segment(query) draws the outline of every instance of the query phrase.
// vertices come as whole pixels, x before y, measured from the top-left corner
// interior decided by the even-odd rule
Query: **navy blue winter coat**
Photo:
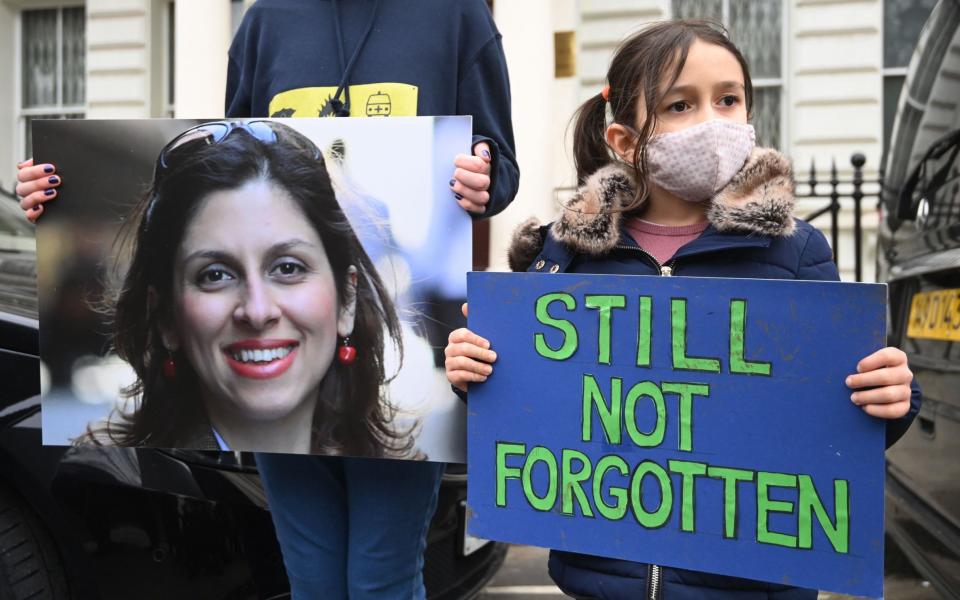
[[[509,259],[514,271],[750,278],[839,281],[839,275],[829,247],[822,233],[808,224],[793,218],[794,188],[788,159],[772,150],[756,149],[735,178],[712,200],[708,213],[710,224],[700,237],[686,244],[663,266],[641,248],[623,228],[621,208],[635,200],[631,173],[621,165],[609,165],[588,178],[559,220],[546,227],[533,220],[522,224],[515,233]],[[577,598],[602,599],[665,598],[669,600],[728,600],[741,599],[814,600],[817,591],[736,578],[552,550],[549,565],[551,577],[565,592]],[[914,384],[910,412],[902,418],[887,422],[887,447],[906,431],[919,409],[921,391]]]

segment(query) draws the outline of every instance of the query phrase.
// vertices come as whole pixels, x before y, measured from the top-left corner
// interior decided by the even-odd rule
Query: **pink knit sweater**
[[[625,224],[627,231],[642,249],[649,253],[662,265],[669,261],[680,247],[697,238],[709,225],[705,222],[684,226],[669,226],[656,224],[636,218],[631,218]]]

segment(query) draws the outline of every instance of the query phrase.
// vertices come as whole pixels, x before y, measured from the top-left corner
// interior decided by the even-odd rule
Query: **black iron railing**
[[[854,264],[856,282],[862,281],[863,271],[863,231],[862,222],[863,202],[865,198],[873,198],[879,202],[882,185],[882,170],[876,179],[864,180],[863,173],[866,157],[861,153],[854,153],[849,160],[854,169],[851,177],[840,179],[835,160],[831,162],[830,179],[825,181],[818,179],[815,163],[811,161],[808,180],[804,181],[797,177],[797,183],[809,186],[807,192],[797,192],[797,199],[812,198],[829,198],[828,204],[806,216],[804,220],[811,222],[826,214],[830,215],[829,235],[835,262],[839,264],[840,231],[839,217],[843,204],[841,200],[852,200],[853,210]],[[865,185],[870,189],[865,191]]]

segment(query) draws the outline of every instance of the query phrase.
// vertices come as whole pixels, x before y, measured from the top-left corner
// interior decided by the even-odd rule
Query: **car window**
[[[957,101],[960,96],[960,79],[957,75],[960,71],[960,22],[954,28],[953,36],[944,36],[950,39],[948,50],[945,54],[931,89],[928,105],[920,125],[922,131],[928,131],[938,137],[960,130],[960,106]],[[929,214],[922,226],[926,228],[938,228],[953,222],[960,222],[960,202],[958,198],[960,155],[960,143],[955,148],[945,153],[940,160],[932,161],[927,167],[928,173],[933,174],[943,172],[946,177],[936,190],[932,190],[929,199]],[[955,12],[960,13],[960,9],[954,2]],[[923,152],[922,148],[915,147],[915,152]],[[960,21],[959,13],[956,20]]]
[[[27,221],[16,203],[0,197],[0,312],[35,319],[37,314],[35,231],[34,226]]]
[[[24,216],[18,205],[15,201],[8,201],[0,195],[0,252],[21,251],[35,252],[35,228]]]
[[[939,3],[925,26],[912,59],[904,91],[901,95],[885,176],[884,190],[899,190],[930,146],[949,132],[960,127],[960,110],[956,100],[960,95],[960,83],[956,75],[960,66],[960,54],[956,51],[960,44],[960,2],[944,1]],[[938,214],[943,214],[960,209],[954,207],[956,200],[948,198],[939,203]],[[884,193],[884,200],[890,212],[896,214],[897,195]],[[955,165],[948,183],[940,187],[944,192],[952,189],[957,181]],[[955,159],[954,154],[947,152],[942,161]],[[928,165],[934,169],[945,165],[941,163]]]

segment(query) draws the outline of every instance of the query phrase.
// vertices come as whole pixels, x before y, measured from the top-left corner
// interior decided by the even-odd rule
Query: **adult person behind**
[[[491,216],[503,210],[515,197],[519,179],[511,125],[509,82],[500,37],[484,0],[353,0],[259,0],[247,12],[230,47],[226,112],[228,117],[399,116],[468,115],[474,117],[472,155],[455,156],[450,198],[473,215]],[[314,598],[388,599],[425,598],[422,569],[428,527],[435,507],[444,464],[260,453],[258,461],[295,600]],[[17,193],[29,219],[35,220],[43,213],[43,203],[55,198],[60,181],[54,165],[23,162],[19,166]]]
[[[392,428],[393,408],[384,396],[384,332],[399,345],[399,323],[393,304],[335,196],[322,154],[308,138],[279,122],[253,121],[204,123],[179,134],[159,153],[151,186],[126,221],[118,239],[131,242],[131,262],[117,291],[107,293],[106,307],[114,327],[113,347],[134,369],[138,379],[127,391],[136,408],[89,429],[79,443],[373,456],[400,456],[411,449],[410,437]]]
[[[473,215],[491,216],[503,210],[516,194],[519,176],[514,152],[508,77],[499,34],[484,0],[353,0],[260,0],[249,9],[231,45],[225,113],[232,117],[398,116],[469,115],[473,116],[473,156],[457,155],[451,183],[451,199]],[[425,598],[422,573],[426,534],[435,506],[444,464],[260,454],[258,460],[295,599],[317,598],[384,599]]]

